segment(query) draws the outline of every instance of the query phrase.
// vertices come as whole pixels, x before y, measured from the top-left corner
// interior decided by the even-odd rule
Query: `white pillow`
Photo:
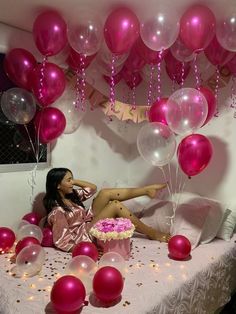
[[[231,238],[234,232],[234,230],[236,226],[236,212],[233,207],[231,212],[231,210],[230,209],[228,215],[225,215],[223,222],[220,228],[217,233],[217,237],[226,241],[230,241]]]
[[[191,243],[192,249],[196,248],[200,241],[202,233],[203,227],[207,218],[210,209],[210,205],[200,207],[197,205],[190,203],[185,203],[178,206],[175,213],[174,223],[171,227],[171,235],[183,235],[187,237]]]
[[[229,213],[227,209],[226,205],[223,204],[215,200],[204,197],[201,196],[190,192],[184,192],[180,197],[180,201],[185,202],[183,203],[193,204],[200,208],[204,206],[209,206],[209,213],[204,225],[203,228],[200,241],[201,244],[205,244],[211,242],[216,236],[221,226],[223,221],[225,218]]]
[[[173,214],[173,205],[171,202],[167,201],[159,201],[158,203],[156,199],[155,203],[153,202],[150,206],[145,208],[142,212],[142,214],[141,221],[146,224],[161,232],[168,233],[170,233],[170,223],[171,219],[170,218]]]

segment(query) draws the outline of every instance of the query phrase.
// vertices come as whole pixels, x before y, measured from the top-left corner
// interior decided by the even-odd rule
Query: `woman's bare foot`
[[[146,187],[146,195],[150,197],[151,198],[155,198],[159,190],[163,189],[168,185],[166,184],[155,184],[147,186]]]

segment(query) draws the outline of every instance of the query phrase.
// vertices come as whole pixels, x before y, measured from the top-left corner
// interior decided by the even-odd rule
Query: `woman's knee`
[[[110,189],[105,188],[103,189],[102,189],[98,192],[97,197],[107,199],[105,198],[109,198],[110,193]]]

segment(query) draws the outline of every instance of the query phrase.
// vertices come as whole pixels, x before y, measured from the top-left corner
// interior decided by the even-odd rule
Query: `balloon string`
[[[112,56],[111,65],[111,69],[110,86],[110,97],[111,111],[115,112],[113,111],[115,111],[114,105],[115,107],[115,82],[114,78],[115,74],[115,65],[116,57],[113,53]]]
[[[30,198],[30,203],[32,207],[34,201],[33,199],[36,183],[37,169],[38,163],[36,163],[33,169],[33,170],[30,171],[30,175],[28,180],[28,184],[29,184],[31,189]]]
[[[161,49],[163,50],[159,51],[158,57],[157,70],[157,95],[156,99],[159,101],[161,97],[161,63],[163,52],[165,50]]]
[[[217,66],[216,69],[216,75],[215,88],[214,95],[215,93],[216,105],[216,112],[214,116],[215,117],[219,117],[218,99],[219,84],[220,74],[219,66]]]
[[[80,55],[80,60],[81,68],[80,66],[81,74],[81,81],[80,79],[81,85],[81,110],[84,111],[85,111],[84,103],[85,101],[85,86],[86,88],[85,79],[85,75],[86,77],[85,70],[85,55],[81,54]]]
[[[155,71],[154,65],[151,65],[150,78],[149,82],[148,95],[148,99],[147,101],[149,107],[151,105],[152,95],[152,87],[153,83],[154,69]]]
[[[199,55],[195,54],[193,62],[194,67],[194,71],[196,82],[196,89],[198,89],[199,91],[200,85],[200,79],[197,63],[197,56]]]
[[[162,166],[160,168],[162,172],[164,179],[167,185],[168,193],[169,191],[170,198],[172,198],[172,195],[170,187],[170,182],[168,180],[164,170]]]
[[[24,124],[24,127],[26,131],[27,135],[31,145],[32,150],[35,156],[36,162],[37,160],[36,151],[34,146],[30,135],[26,124]]]
[[[236,107],[236,78],[234,75],[232,78],[231,93],[231,101],[230,108],[231,108],[235,109]]]
[[[40,82],[39,93],[39,100],[42,100],[43,96],[43,88],[45,75],[45,71],[47,60],[47,56],[44,56],[43,58],[42,65],[40,69],[40,77],[39,84]]]
[[[133,73],[132,82],[132,86],[133,84],[132,89],[132,104],[131,111],[136,110],[136,88],[135,84],[136,78],[134,74]]]
[[[180,82],[181,89],[183,87],[184,81],[185,68],[185,64],[183,61],[181,64],[181,84]]]

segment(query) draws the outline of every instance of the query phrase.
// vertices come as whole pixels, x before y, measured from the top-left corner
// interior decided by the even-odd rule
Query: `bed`
[[[146,313],[177,314],[195,314],[213,313],[229,301],[232,293],[236,287],[236,233],[229,242],[219,239],[214,239],[211,243],[199,246],[191,253],[191,259],[184,261],[176,261],[169,258],[166,244],[148,240],[142,237],[132,237],[132,256],[126,263],[126,277],[121,300],[116,304],[105,309],[94,300],[93,296],[87,296],[88,306],[84,306],[81,312],[85,314],[113,313],[142,314]],[[10,260],[11,253],[0,255],[0,301],[0,314],[11,314],[22,313],[26,314],[55,313],[50,304],[50,290],[53,283],[62,273],[71,257],[69,253],[61,252],[52,248],[45,248],[46,254],[46,261],[40,273],[33,277],[24,279],[15,277],[11,271],[15,264]]]

